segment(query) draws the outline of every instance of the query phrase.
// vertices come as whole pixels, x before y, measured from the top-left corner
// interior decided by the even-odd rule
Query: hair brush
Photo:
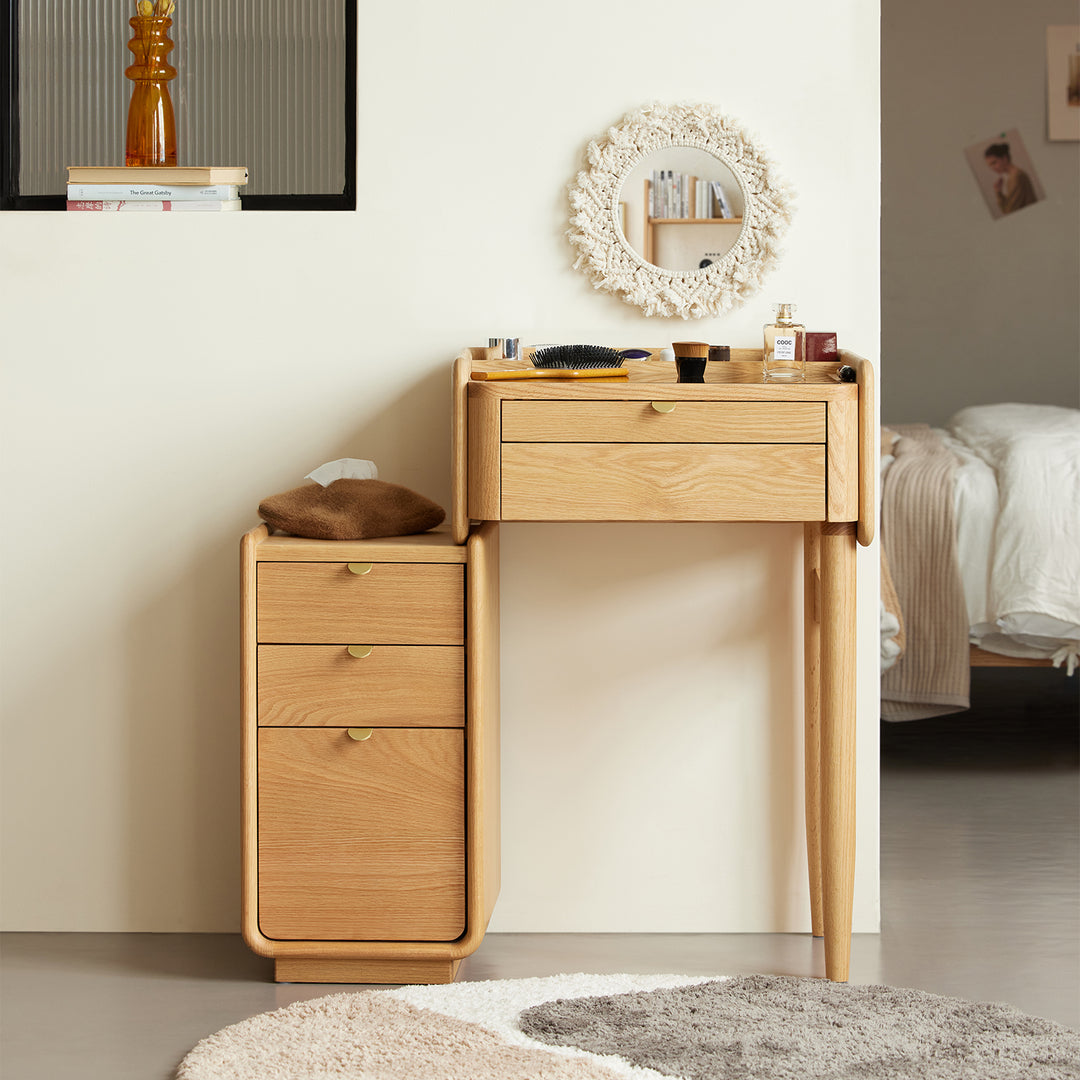
[[[649,354],[646,350],[616,350],[608,347],[592,345],[552,345],[536,349],[533,355],[533,364],[535,368],[552,369],[562,369],[619,368],[626,359],[648,358]]]

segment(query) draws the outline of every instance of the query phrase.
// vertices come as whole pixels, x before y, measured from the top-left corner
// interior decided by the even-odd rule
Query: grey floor
[[[979,672],[971,714],[887,728],[883,734],[882,845],[883,927],[881,935],[857,935],[853,943],[852,982],[884,982],[974,999],[1006,1001],[1024,1010],[1080,1028],[1080,806],[1077,681],[1052,671]],[[269,963],[251,954],[237,936],[225,935],[34,934],[3,934],[0,1010],[0,1076],[12,1080],[168,1080],[185,1052],[205,1035],[253,1014],[343,988],[273,984]],[[795,935],[525,935],[490,935],[458,976],[470,980],[535,976],[566,971],[818,974],[822,967],[819,942]]]

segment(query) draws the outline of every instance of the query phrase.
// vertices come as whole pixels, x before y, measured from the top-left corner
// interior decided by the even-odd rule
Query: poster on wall
[[[1080,25],[1068,25],[1047,27],[1048,132],[1048,139],[1053,140],[1080,140]]]
[[[1038,177],[1018,130],[1011,129],[982,140],[966,148],[964,152],[993,219],[998,219],[1012,214],[1045,198],[1045,191]]]

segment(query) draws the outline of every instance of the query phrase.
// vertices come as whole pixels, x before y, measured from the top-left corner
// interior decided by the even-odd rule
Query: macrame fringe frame
[[[781,254],[780,244],[793,216],[794,191],[778,174],[770,158],[742,128],[710,104],[654,104],[628,114],[601,139],[590,143],[586,152],[587,166],[569,187],[571,214],[567,235],[577,254],[574,267],[583,271],[598,290],[607,291],[640,308],[646,316],[678,316],[685,319],[718,316],[754,294]],[[649,263],[629,245],[619,226],[618,199],[629,173],[651,152],[672,147],[694,147],[711,153],[731,170],[742,188],[745,206],[740,236],[725,257],[704,268],[687,271],[669,270]]]

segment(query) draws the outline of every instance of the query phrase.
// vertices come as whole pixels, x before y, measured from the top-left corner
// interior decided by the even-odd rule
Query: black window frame
[[[6,45],[0,58],[3,70],[0,79],[0,183],[0,210],[66,210],[66,195],[23,195],[18,191],[19,157],[18,0],[0,0],[0,24],[6,32]],[[242,196],[243,210],[309,210],[351,211],[356,209],[357,42],[357,0],[342,0],[345,8],[345,90],[343,118],[345,182],[341,194],[267,194]]]

